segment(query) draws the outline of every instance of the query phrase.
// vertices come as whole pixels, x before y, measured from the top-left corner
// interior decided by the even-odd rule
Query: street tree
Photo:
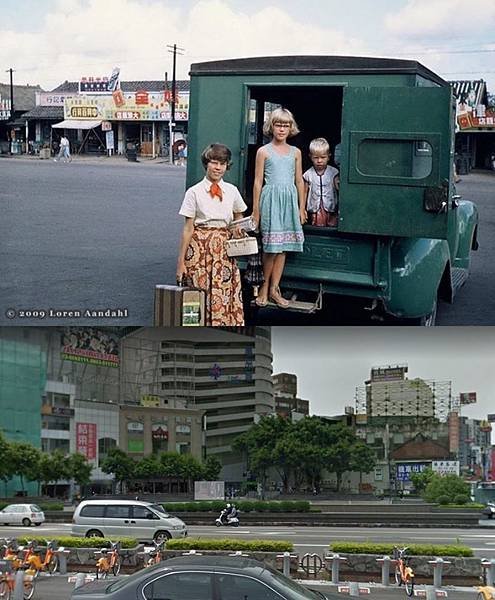
[[[119,490],[122,492],[123,488],[123,483],[128,481],[134,477],[136,464],[134,460],[119,448],[114,447],[109,450],[105,459],[102,463],[101,466],[102,471],[108,474],[113,474]]]
[[[469,498],[470,494],[470,485],[464,481],[462,477],[453,474],[441,475],[434,473],[426,487],[423,494],[424,499],[428,502],[442,502],[443,498],[448,503],[455,503],[456,497],[465,497]]]
[[[415,491],[419,494],[423,494],[428,484],[432,479],[434,475],[434,471],[430,468],[425,468],[422,472],[418,473],[412,473],[410,476],[411,482],[413,483]]]
[[[362,484],[362,474],[371,472],[375,468],[376,462],[376,455],[374,451],[361,440],[357,439],[352,446],[349,467],[350,471],[354,472],[358,472],[360,476],[359,483]]]
[[[9,481],[14,474],[12,456],[11,458],[12,449],[11,445],[6,439],[0,430],[0,458],[1,456],[0,465],[0,480],[4,481],[5,485]]]
[[[39,485],[44,484],[46,489],[50,482],[56,482],[61,479],[70,478],[68,458],[64,453],[59,450],[57,450],[51,453],[41,453],[38,465],[38,479]]]
[[[40,450],[29,443],[19,442],[10,442],[10,459],[12,467],[12,474],[16,475],[20,478],[21,488],[24,493],[25,490],[24,480],[35,481],[38,479],[38,467],[41,454]]]
[[[136,462],[134,470],[133,477],[137,479],[149,479],[156,478],[161,476],[162,469],[162,465],[159,459],[156,455],[150,455],[144,457],[140,460]]]
[[[208,456],[204,462],[202,468],[202,479],[206,481],[217,481],[221,470],[222,466],[219,460],[214,456]]]
[[[75,453],[68,456],[67,461],[67,473],[68,477],[73,479],[76,484],[80,486],[87,485],[90,481],[93,467],[87,460],[85,456],[79,453]]]

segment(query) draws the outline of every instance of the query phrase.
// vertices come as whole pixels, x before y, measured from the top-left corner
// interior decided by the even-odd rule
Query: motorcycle
[[[487,502],[487,506],[483,509],[482,514],[486,516],[490,519],[494,517],[495,513],[495,502]]]
[[[224,526],[228,526],[239,527],[239,519],[236,514],[234,515],[227,515],[227,510],[223,509],[220,514],[218,518],[216,519],[215,524],[218,527]]]

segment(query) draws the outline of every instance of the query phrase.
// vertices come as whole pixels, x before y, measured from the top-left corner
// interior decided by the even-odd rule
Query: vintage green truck
[[[455,104],[450,84],[416,61],[391,59],[330,56],[292,56],[225,60],[193,64],[191,70],[187,186],[197,182],[204,174],[200,159],[201,150],[213,141],[227,144],[233,151],[233,165],[225,178],[238,186],[249,205],[252,195],[256,150],[265,143],[262,128],[266,114],[276,106],[283,106],[293,111],[301,133],[289,142],[302,149],[304,170],[309,167],[308,146],[311,139],[325,136],[333,149],[340,143],[340,201],[338,226],[333,228],[305,226],[304,253],[288,255],[281,287],[293,297],[293,309],[315,311],[322,307],[324,294],[360,298],[359,304],[378,315],[391,315],[417,324],[434,325],[438,298],[451,302],[468,275],[471,250],[477,249],[478,213],[475,205],[456,194],[453,177]]]

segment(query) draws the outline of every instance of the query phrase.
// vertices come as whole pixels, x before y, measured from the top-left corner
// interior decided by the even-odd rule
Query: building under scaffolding
[[[452,381],[425,380],[420,378],[410,379],[406,377],[408,370],[407,365],[394,365],[396,366],[373,367],[370,379],[356,389],[355,404],[357,422],[375,422],[391,419],[395,421],[399,419],[435,419],[441,422],[445,422],[450,412],[458,407],[458,402],[452,398]]]

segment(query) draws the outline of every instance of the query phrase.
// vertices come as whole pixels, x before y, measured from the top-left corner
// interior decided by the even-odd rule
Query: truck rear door
[[[383,88],[361,87],[347,87],[344,91],[343,107],[339,231],[346,232],[409,237],[421,237],[443,239],[447,238],[449,202],[449,179],[452,165],[451,148],[453,121],[450,87],[393,87]]]

